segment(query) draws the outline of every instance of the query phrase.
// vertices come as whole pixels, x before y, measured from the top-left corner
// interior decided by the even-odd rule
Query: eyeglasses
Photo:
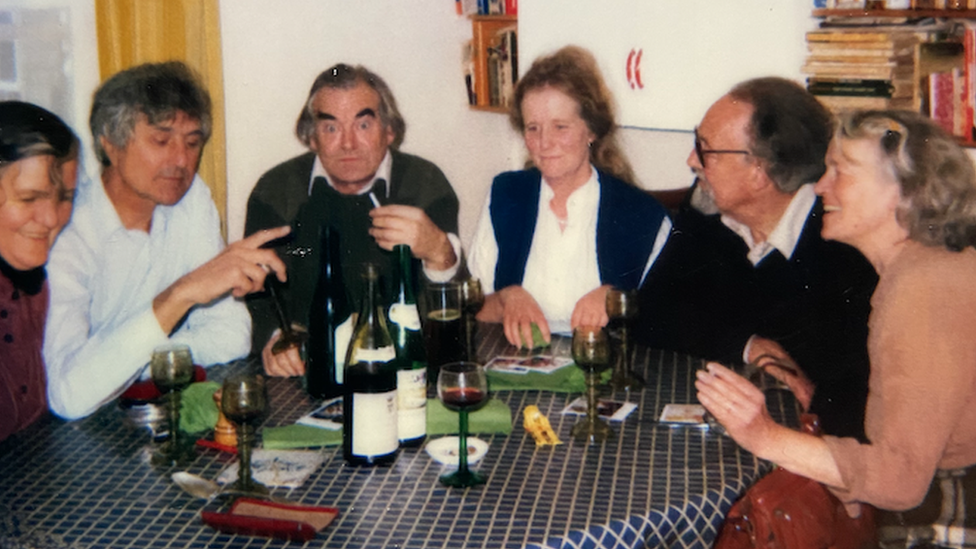
[[[697,128],[694,128],[694,145],[696,154],[700,164],[704,169],[705,165],[705,154],[738,154],[751,155],[752,153],[746,150],[732,150],[710,149],[705,149],[703,146],[698,133]]]

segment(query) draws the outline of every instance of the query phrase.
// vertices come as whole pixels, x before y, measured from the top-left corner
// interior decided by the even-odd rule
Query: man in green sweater
[[[338,64],[317,76],[296,124],[296,135],[311,151],[278,165],[261,176],[248,200],[245,234],[276,226],[293,225],[294,241],[280,253],[288,268],[289,282],[280,294],[293,319],[306,324],[318,271],[319,228],[328,224],[339,234],[341,262],[348,302],[355,311],[363,291],[360,275],[364,262],[376,263],[383,278],[385,296],[392,296],[396,244],[407,244],[428,279],[444,282],[456,274],[461,254],[457,228],[458,199],[443,173],[430,161],[398,151],[406,129],[390,88],[380,77],[361,66]],[[254,350],[260,349],[265,370],[269,375],[292,376],[304,373],[304,364],[295,348],[277,354],[270,352],[279,335],[271,297],[260,293],[247,301],[254,324],[252,344]]]

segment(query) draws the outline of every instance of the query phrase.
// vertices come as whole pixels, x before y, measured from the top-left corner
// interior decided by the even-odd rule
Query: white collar
[[[746,225],[726,215],[721,216],[722,222],[744,240],[749,250],[747,257],[755,266],[774,249],[779,250],[784,257],[788,259],[792,256],[810,212],[816,201],[816,195],[813,189],[813,184],[804,184],[797,190],[775,228],[769,235],[765,242],[754,242],[751,229]]]
[[[376,181],[382,179],[386,181],[386,198],[389,198],[391,186],[392,156],[388,148],[386,153],[375,173],[371,182],[356,193],[358,195],[363,195],[369,193]],[[335,188],[328,175],[318,155],[316,153],[308,188],[308,195],[311,196],[316,177],[323,177],[332,188]]]

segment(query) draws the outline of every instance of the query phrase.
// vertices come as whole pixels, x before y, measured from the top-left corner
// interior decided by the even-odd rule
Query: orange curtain
[[[182,60],[198,73],[211,96],[213,108],[213,131],[200,163],[199,174],[210,187],[221,218],[222,231],[226,238],[226,207],[227,203],[226,148],[224,117],[224,105],[218,0],[95,0],[100,70],[102,80],[123,69],[146,62],[157,62],[169,60]]]

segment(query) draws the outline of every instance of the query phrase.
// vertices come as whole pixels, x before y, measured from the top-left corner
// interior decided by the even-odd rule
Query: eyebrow
[[[375,110],[371,108],[364,108],[356,114],[356,118],[369,117],[377,118],[377,114]],[[331,114],[326,112],[318,111],[315,115],[316,120],[336,120],[335,116]]]

